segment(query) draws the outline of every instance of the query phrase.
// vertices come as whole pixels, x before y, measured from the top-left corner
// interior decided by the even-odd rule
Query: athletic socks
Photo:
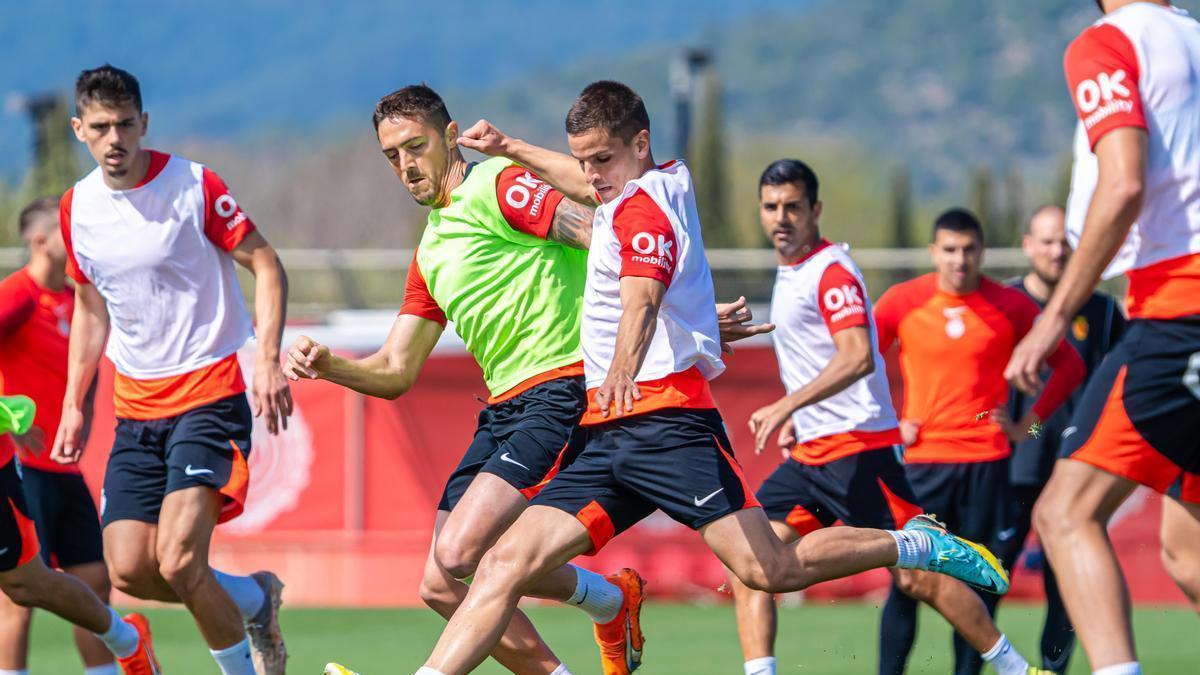
[[[217,581],[233,600],[245,621],[254,618],[263,607],[267,599],[262,587],[250,576],[237,576],[224,573],[214,568],[212,572]]]
[[[602,624],[607,623],[615,618],[623,603],[623,595],[621,589],[607,580],[602,576],[589,570],[575,566],[570,566],[576,571],[577,579],[575,593],[565,602],[580,608],[590,616],[595,623]]]
[[[229,647],[219,650],[209,650],[220,668],[223,675],[255,675],[248,637]]]
[[[130,655],[137,649],[139,638],[136,628],[124,621],[112,608],[108,607],[110,618],[110,627],[102,634],[96,634],[97,638],[101,640],[117,658],[124,658]]]
[[[744,669],[745,675],[776,675],[776,661],[775,657],[760,657],[760,658],[749,660],[744,663]]]
[[[110,663],[104,665],[89,667],[85,668],[84,675],[121,675],[118,666],[114,663]]]
[[[29,671],[26,669],[16,670],[4,669],[0,669],[0,675],[29,675]]]
[[[902,530],[898,531],[888,530],[887,532],[896,540],[898,551],[898,558],[895,567],[903,569],[919,569],[929,558],[932,546],[932,542],[928,533],[918,530]]]
[[[442,673],[432,668],[426,667],[422,667],[416,671],[415,675],[445,675]]]
[[[1027,675],[1029,664],[1017,651],[1006,636],[1002,634],[997,643],[981,655],[984,661],[991,664],[1000,675]]]
[[[1110,666],[1093,671],[1093,675],[1141,675],[1142,671],[1138,662],[1129,662]]]
[[[549,675],[572,675],[571,671],[567,667],[565,664],[560,663],[559,666]]]

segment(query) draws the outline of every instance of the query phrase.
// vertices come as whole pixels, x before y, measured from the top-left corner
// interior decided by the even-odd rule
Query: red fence
[[[292,386],[297,410],[285,434],[272,438],[257,424],[252,444],[250,497],[244,515],[219,529],[213,565],[236,573],[271,567],[287,582],[290,605],[418,605],[417,586],[428,549],[435,509],[445,478],[456,464],[472,435],[485,392],[478,369],[466,355],[434,355],[411,393],[394,402],[366,398],[324,382],[302,382]],[[657,514],[613,541],[597,556],[581,562],[599,571],[634,565],[649,579],[652,593],[669,597],[715,596],[724,579],[723,568],[694,533]],[[756,486],[780,460],[775,449],[756,457],[745,423],[751,412],[782,394],[771,349],[748,346],[729,359],[729,369],[713,386],[749,481]],[[1182,603],[1183,597],[1163,571],[1158,556],[1158,497],[1138,492],[1112,529],[1136,602]],[[97,494],[112,438],[111,369],[102,370],[95,431],[84,460],[84,471]],[[888,574],[878,571],[810,588],[809,597],[860,597],[883,593]],[[1031,598],[1041,592],[1034,578],[1018,573],[1013,594]]]

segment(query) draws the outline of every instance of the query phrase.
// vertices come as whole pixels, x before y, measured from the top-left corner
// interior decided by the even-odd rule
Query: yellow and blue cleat
[[[339,664],[331,662],[326,665],[322,675],[360,675]]]
[[[954,577],[977,589],[999,595],[1005,594],[1009,587],[1009,577],[1000,562],[986,547],[954,535],[932,516],[927,514],[914,517],[904,526],[904,530],[925,532],[931,539],[931,555],[920,568]]]

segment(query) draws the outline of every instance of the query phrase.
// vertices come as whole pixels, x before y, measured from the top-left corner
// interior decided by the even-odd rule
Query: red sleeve
[[[18,275],[24,275],[23,271],[19,271],[0,283],[0,339],[4,339],[21,328],[33,314],[36,308],[35,298],[30,294],[28,286]]]
[[[1052,373],[1036,402],[1032,405],[1032,411],[1042,420],[1048,419],[1071,395],[1077,387],[1081,385],[1086,375],[1085,366],[1081,357],[1073,346],[1064,338],[1047,360]]]
[[[523,167],[515,165],[503,170],[497,178],[497,196],[501,212],[510,226],[515,230],[543,239],[547,237],[556,210],[564,195]]]
[[[77,284],[87,284],[91,282],[78,266],[74,253],[71,232],[71,208],[73,197],[73,187],[65,192],[61,198],[59,211],[60,227],[67,256],[66,267],[66,272]]]
[[[826,268],[820,280],[818,290],[819,296],[819,308],[831,335],[847,328],[865,326],[869,323],[864,299],[865,293],[863,286],[855,276],[839,263],[835,263]]]
[[[898,298],[899,292],[898,287],[893,287],[886,291],[875,305],[873,311],[880,352],[886,354],[895,340],[902,313],[901,303]]]
[[[640,189],[618,206],[613,217],[613,230],[620,245],[621,277],[631,276],[655,279],[669,287],[676,267],[678,248],[674,229],[668,218],[648,194]]]
[[[1140,71],[1134,46],[1126,35],[1114,25],[1102,24],[1087,29],[1068,47],[1064,59],[1064,68],[1068,85],[1076,111],[1087,132],[1090,145],[1094,148],[1099,139],[1108,132],[1121,127],[1147,128],[1143,107],[1138,85]]]
[[[411,314],[437,323],[445,327],[447,319],[443,311],[431,295],[425,280],[419,268],[415,253],[412,262],[408,270],[405,288],[405,292],[400,314]]]
[[[224,182],[216,173],[204,166],[203,171],[203,185],[205,201],[205,235],[222,250],[231,251],[250,233],[256,229],[254,224],[237,203]]]

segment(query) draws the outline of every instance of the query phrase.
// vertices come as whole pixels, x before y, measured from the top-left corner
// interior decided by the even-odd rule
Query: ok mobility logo
[[[1125,84],[1127,74],[1122,68],[1110,73],[1101,72],[1094,79],[1085,79],[1078,84],[1075,91],[1075,99],[1080,110],[1085,116],[1083,120],[1085,126],[1088,130],[1113,114],[1133,112],[1133,104],[1130,90]]]

